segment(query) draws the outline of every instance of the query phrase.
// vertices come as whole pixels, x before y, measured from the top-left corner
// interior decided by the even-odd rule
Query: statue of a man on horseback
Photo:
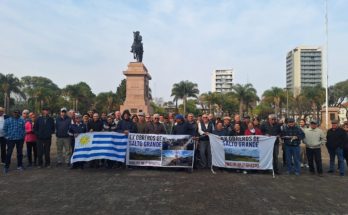
[[[144,50],[143,52],[142,36],[141,36],[139,31],[135,31],[137,32],[133,32],[133,35],[134,39],[133,43],[131,47],[131,51],[133,54],[133,58],[137,60],[137,62],[142,62],[143,54]]]

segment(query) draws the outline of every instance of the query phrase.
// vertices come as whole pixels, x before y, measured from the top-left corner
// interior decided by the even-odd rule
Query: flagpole
[[[328,128],[328,93],[328,73],[329,69],[328,52],[328,0],[325,0],[325,28],[326,44],[326,48],[325,46],[326,52],[326,72],[326,76],[325,93],[326,100],[325,107],[326,107],[325,114],[326,122],[325,127],[326,125],[326,131]]]

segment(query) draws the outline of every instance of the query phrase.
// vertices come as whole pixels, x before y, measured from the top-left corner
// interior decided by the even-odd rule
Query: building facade
[[[300,95],[302,87],[313,87],[317,85],[323,86],[323,77],[322,73],[323,69],[322,63],[323,55],[321,47],[307,46],[300,46],[288,52],[286,59],[286,88],[291,91],[292,91],[294,96]]]
[[[212,80],[212,86],[211,91],[214,92],[223,92],[221,93],[231,92],[232,90],[234,76],[234,72],[233,69],[219,69],[221,70],[216,70],[213,72],[211,80]]]

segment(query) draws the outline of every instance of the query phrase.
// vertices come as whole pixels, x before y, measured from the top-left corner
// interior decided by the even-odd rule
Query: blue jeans
[[[14,147],[16,147],[17,151],[17,165],[18,167],[22,167],[23,151],[22,153],[23,148],[24,140],[7,140],[7,147],[6,160],[5,167],[8,168],[9,168],[11,161],[11,159]]]
[[[334,149],[336,150],[331,149],[327,151],[329,151],[330,159],[330,171],[335,171],[335,157],[337,154],[339,165],[339,169],[340,175],[344,175],[345,170],[345,166],[343,153],[343,149],[338,147],[338,148]]]
[[[286,162],[288,170],[289,173],[293,172],[292,163],[294,164],[294,171],[296,174],[300,174],[300,147],[298,146],[291,146],[287,145],[285,148],[286,158]],[[293,162],[292,161],[293,159]]]

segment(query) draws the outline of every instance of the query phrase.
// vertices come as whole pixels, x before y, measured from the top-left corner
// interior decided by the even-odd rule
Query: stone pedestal
[[[339,120],[338,113],[339,115],[339,108],[337,107],[329,107],[328,110],[328,129],[332,127],[331,125],[331,121],[334,120]],[[323,108],[321,111],[321,128],[325,128],[326,124],[326,108]]]
[[[124,104],[120,108],[121,114],[126,108],[133,114],[137,114],[143,112],[146,114],[150,113],[150,114],[154,113],[150,105],[149,99],[149,80],[151,80],[151,77],[146,68],[144,64],[140,62],[129,62],[127,70],[123,72],[126,77],[126,98]]]

